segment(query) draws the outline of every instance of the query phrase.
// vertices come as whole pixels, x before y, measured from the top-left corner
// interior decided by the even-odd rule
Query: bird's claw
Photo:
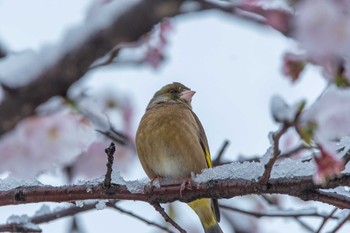
[[[187,188],[191,190],[192,182],[191,178],[186,178],[182,183],[180,186],[180,195],[182,198],[182,192]]]

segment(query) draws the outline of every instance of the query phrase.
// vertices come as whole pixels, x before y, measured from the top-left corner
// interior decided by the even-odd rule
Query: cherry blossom
[[[289,53],[285,53],[283,60],[283,74],[289,77],[290,77],[291,81],[294,82],[298,80],[301,73],[304,69],[306,61],[306,60],[305,56],[293,54],[288,52]]]
[[[295,36],[301,43],[304,48],[314,57],[324,57],[332,55],[344,55],[350,51],[350,17],[348,13],[350,5],[343,1],[313,0],[300,1],[297,7],[297,12],[294,23],[295,29]]]
[[[67,165],[72,163],[82,151],[86,150],[94,138],[95,133],[90,122],[85,118],[76,113],[70,112],[58,112],[54,114],[42,116],[33,116],[22,121],[15,129],[4,136],[0,142],[0,153],[2,162],[0,165],[0,172],[4,172],[8,171],[19,176],[34,176],[44,171],[48,171],[57,166]]]
[[[338,158],[330,153],[321,146],[320,147],[320,155],[314,157],[314,160],[316,164],[317,168],[317,172],[314,174],[313,179],[316,184],[324,184],[327,180],[340,176],[340,172],[344,170],[345,166],[343,160]]]
[[[313,137],[316,142],[320,144],[326,149],[335,154],[336,149],[334,141],[339,141],[342,137],[350,135],[350,90],[343,88],[338,88],[333,85],[328,88],[316,102],[308,109],[303,113],[302,118],[302,127],[306,128],[313,124],[315,125],[314,129],[314,133]]]

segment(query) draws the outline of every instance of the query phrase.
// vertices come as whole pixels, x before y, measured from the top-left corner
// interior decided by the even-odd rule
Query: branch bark
[[[95,33],[89,37],[83,38],[83,42],[75,48],[62,54],[60,58],[52,65],[42,70],[35,80],[26,85],[15,90],[15,94],[7,93],[0,105],[0,136],[12,129],[19,121],[28,116],[33,115],[37,106],[45,102],[53,96],[60,95],[65,96],[68,89],[71,85],[82,77],[88,70],[91,64],[98,58],[109,52],[117,45],[123,42],[129,42],[138,40],[143,35],[149,32],[155,24],[159,23],[164,17],[173,17],[179,10],[182,0],[145,0],[138,3],[122,14],[115,17],[108,28],[98,28]]]
[[[211,180],[205,183],[197,183],[193,182],[180,194],[181,184],[156,187],[149,188],[149,185],[139,184],[133,181],[129,184],[112,184],[110,188],[106,189],[102,183],[95,183],[89,184],[61,186],[62,187],[44,186],[19,187],[9,190],[0,192],[0,206],[42,202],[70,202],[80,200],[88,200],[92,199],[99,200],[131,200],[142,201],[150,203],[166,203],[178,200],[184,202],[189,202],[199,198],[211,197],[216,199],[225,198],[254,194],[284,194],[296,197],[306,201],[312,200],[330,204],[341,209],[350,209],[350,197],[318,190],[331,189],[340,186],[350,186],[350,174],[345,174],[343,177],[334,179],[324,186],[318,186],[313,183],[312,176],[269,179],[269,185],[262,188],[261,184],[256,180],[234,179],[219,179]],[[128,190],[128,185],[133,185],[133,190]],[[135,187],[139,188],[135,191]]]
[[[122,43],[127,42],[135,42],[150,31],[154,25],[158,23],[164,18],[192,12],[187,12],[181,11],[181,4],[187,0],[145,0],[140,1],[121,15],[116,15],[111,21],[109,28],[97,28],[94,34],[81,39],[81,44],[74,48],[65,52],[51,65],[42,70],[29,84],[13,90],[10,92],[6,92],[4,100],[0,104],[0,136],[14,128],[19,121],[29,116],[34,115],[36,107],[45,102],[51,97],[59,95],[65,96],[69,87],[83,76],[89,69],[92,63],[109,52]],[[205,0],[195,0],[200,6],[197,11],[202,11],[215,9],[243,19],[263,25],[269,25],[286,35],[285,29],[289,31],[288,23],[292,15],[285,12],[266,10],[258,6],[243,5],[239,6],[229,5],[225,7]],[[277,15],[284,19],[284,24],[277,27],[268,19]],[[253,16],[254,14],[259,15],[261,18]]]

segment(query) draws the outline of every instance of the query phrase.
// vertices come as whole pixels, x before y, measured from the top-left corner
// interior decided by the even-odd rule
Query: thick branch
[[[18,122],[24,118],[34,114],[36,107],[45,102],[50,98],[57,95],[66,95],[68,88],[88,71],[92,63],[109,52],[122,43],[129,42],[135,42],[150,31],[154,25],[158,23],[164,18],[186,13],[180,11],[180,6],[186,0],[144,0],[136,4],[122,14],[115,16],[111,21],[111,25],[107,28],[102,27],[95,29],[93,34],[81,39],[81,44],[71,49],[62,48],[62,54],[58,57],[56,61],[44,69],[28,84],[15,90],[15,94],[8,93],[0,105],[0,136],[15,127]],[[270,25],[281,32],[285,32],[291,15],[286,12],[275,10],[265,10],[258,6],[250,5],[224,6],[201,0],[196,0],[200,5],[199,11],[214,9],[251,21],[266,25]],[[275,18],[276,14],[285,24],[276,27],[268,18]],[[254,13],[260,17],[253,16]]]
[[[176,14],[182,1],[180,0],[144,0],[135,5],[122,14],[115,17],[108,28],[98,28],[93,35],[82,39],[82,43],[76,47],[62,54],[55,63],[43,70],[41,72],[34,81],[22,87],[17,89],[15,95],[7,95],[0,105],[0,136],[12,128],[22,119],[34,114],[35,108],[39,105],[45,102],[51,97],[57,95],[65,95],[68,88],[85,74],[92,63],[98,58],[102,56],[122,42],[136,41],[143,35],[151,30],[154,25],[158,23],[165,17],[170,17]]]
[[[135,184],[135,182],[125,184],[112,184],[111,188],[106,190],[102,184],[92,184],[74,185],[58,187],[44,186],[20,187],[6,191],[0,192],[0,206],[18,204],[44,202],[69,202],[79,200],[99,199],[120,200],[136,200],[151,203],[164,203],[176,201],[189,202],[199,198],[210,197],[218,199],[223,198],[230,198],[238,196],[253,194],[285,194],[299,198],[307,201],[312,200],[327,203],[343,209],[346,208],[350,209],[350,197],[340,195],[317,190],[320,188],[324,189],[333,188],[340,186],[350,186],[350,175],[346,174],[342,178],[338,178],[331,181],[325,186],[321,187],[314,184],[311,176],[286,178],[270,179],[268,187],[262,188],[257,180],[234,179],[212,180],[206,183],[202,183],[198,184],[193,182],[180,194],[181,185],[175,185],[156,187],[150,189],[149,185]],[[127,189],[132,184],[132,192]],[[139,191],[134,191],[137,186]]]

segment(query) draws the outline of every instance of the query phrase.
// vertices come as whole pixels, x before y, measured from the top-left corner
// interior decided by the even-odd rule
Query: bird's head
[[[193,96],[196,92],[191,90],[191,89],[180,83],[176,82],[174,82],[163,87],[158,91],[155,93],[148,106],[147,109],[151,108],[156,105],[158,104],[165,103],[176,103],[188,105],[191,109],[191,101]]]

